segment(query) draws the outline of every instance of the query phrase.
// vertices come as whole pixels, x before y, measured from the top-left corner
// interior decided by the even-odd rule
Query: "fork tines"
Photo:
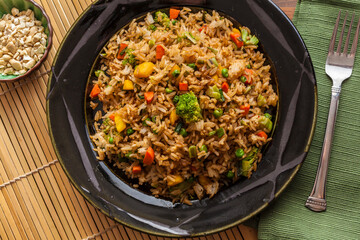
[[[348,13],[346,12],[344,19],[342,28],[339,40],[336,51],[336,53],[334,53],[335,42],[339,24],[340,20],[341,12],[340,10],[336,21],[330,43],[329,50],[329,54],[339,54],[340,56],[342,43],[345,27],[347,20]],[[359,19],[355,35],[353,41],[350,53],[349,52],[348,56],[355,56],[355,54],[357,46],[358,39],[360,26],[360,17]],[[356,14],[353,14],[351,20],[347,34],[346,40],[342,54],[343,54],[347,55],[350,38],[352,26],[355,15]]]

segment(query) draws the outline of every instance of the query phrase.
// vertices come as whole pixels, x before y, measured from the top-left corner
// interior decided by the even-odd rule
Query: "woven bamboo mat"
[[[67,31],[80,14],[91,4],[92,0],[35,0],[44,7],[51,20],[54,30],[53,46],[45,63],[29,77],[14,83],[0,83],[0,239],[141,239],[162,240],[167,238],[153,236],[130,229],[114,221],[96,209],[83,198],[71,184],[58,161],[50,140],[46,117],[46,90],[51,64],[58,48]],[[193,239],[256,239],[256,230],[240,225],[219,233]]]

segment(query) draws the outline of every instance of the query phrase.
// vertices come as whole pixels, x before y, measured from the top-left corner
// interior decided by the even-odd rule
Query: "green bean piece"
[[[144,99],[145,98],[144,95],[142,95],[138,94],[138,96],[140,99]]]
[[[219,89],[220,97],[220,99],[223,103],[225,100],[223,93],[223,90],[221,89]]]
[[[228,69],[224,68],[223,68],[221,72],[223,77],[226,78],[229,76],[228,71]]]
[[[246,66],[247,69],[251,69],[251,65],[249,64],[247,65]]]
[[[181,130],[183,125],[182,122],[181,122],[177,123],[177,124],[175,128],[175,132],[180,133],[180,129]]]
[[[234,178],[235,175],[233,171],[228,171],[226,175],[226,177],[230,179]]]
[[[135,131],[131,128],[130,128],[128,129],[127,129],[126,133],[128,136],[132,135]]]
[[[197,155],[197,150],[195,145],[193,145],[189,147],[189,157],[191,158],[195,158]]]
[[[152,116],[151,121],[155,123],[156,121],[156,116]]]
[[[206,145],[202,145],[200,148],[200,151],[205,151],[207,154],[208,150]]]
[[[196,70],[196,67],[195,63],[191,63],[189,64],[188,65],[188,66],[195,70]]]
[[[214,57],[210,59],[211,63],[213,63],[217,68],[219,64],[218,63],[215,57]]]
[[[242,158],[244,155],[245,154],[243,149],[239,148],[237,150],[236,148],[235,155],[237,158]]]
[[[173,90],[169,88],[166,88],[165,91],[168,95],[169,94],[173,92]]]
[[[216,130],[214,131],[209,132],[209,136],[212,136],[216,134]]]
[[[216,130],[216,133],[219,138],[220,138],[225,134],[225,130],[222,128],[220,128]]]
[[[181,128],[179,134],[184,137],[186,137],[188,134],[185,128]]]
[[[216,116],[214,117],[218,119],[219,118],[223,115],[223,110],[221,109],[218,109],[214,110],[213,115]]]
[[[109,143],[112,144],[114,143],[114,141],[113,137],[110,137],[109,139]]]
[[[179,99],[179,96],[177,95],[175,95],[173,99],[173,101],[175,104],[178,103]]]

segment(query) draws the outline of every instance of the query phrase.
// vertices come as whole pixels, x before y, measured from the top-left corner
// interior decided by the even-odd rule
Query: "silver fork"
[[[339,40],[336,51],[334,53],[335,42],[339,23],[341,14],[341,10],[339,12],[331,39],[327,58],[325,66],[325,72],[332,80],[333,84],[332,89],[332,93],[326,129],[324,139],[321,155],[318,167],[317,173],[312,191],[306,202],[305,206],[314,211],[318,212],[325,211],[327,206],[325,196],[325,187],[332,142],[338,106],[342,82],[350,77],[353,69],[358,39],[360,23],[360,18],[358,23],[356,32],[353,41],[350,53],[347,53],[348,51],[349,42],[352,25],[354,19],[354,15],[353,13],[343,51],[342,53],[341,50],[342,42],[348,13],[346,13]]]

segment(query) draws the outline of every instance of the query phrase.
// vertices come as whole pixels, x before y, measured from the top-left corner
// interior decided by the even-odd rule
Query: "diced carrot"
[[[179,90],[182,91],[187,91],[188,89],[188,83],[179,83]]]
[[[248,104],[245,104],[240,106],[240,110],[244,111],[242,113],[242,115],[247,115],[249,112],[250,108],[250,104],[246,103]]]
[[[201,32],[208,27],[207,26],[206,24],[204,25],[203,26],[199,28],[199,32]]]
[[[152,102],[154,96],[154,92],[145,92],[144,95],[144,97],[146,101],[148,104]]]
[[[180,12],[180,10],[172,8],[170,8],[169,14],[169,18],[172,19],[176,19],[178,16]]]
[[[115,114],[112,114],[108,117],[113,121],[115,120]]]
[[[135,165],[137,166],[133,166],[132,171],[133,174],[137,174],[141,172],[141,166],[139,165]]]
[[[121,60],[124,59],[126,52],[125,53],[125,48],[127,48],[128,44],[121,43],[120,46],[119,50],[117,54],[117,59]]]
[[[91,98],[96,98],[99,94],[101,92],[100,88],[98,84],[95,84],[92,89],[90,95]]]
[[[265,141],[268,137],[268,135],[263,131],[261,131],[256,134],[256,135],[265,139]]]
[[[143,163],[146,165],[151,165],[154,161],[154,149],[153,151],[152,147],[149,147],[146,152],[145,155],[144,160],[143,158]]]
[[[244,42],[239,40],[240,34],[235,32],[232,32],[230,35],[230,36],[232,40],[236,45],[239,49],[240,48],[244,45]]]
[[[156,58],[157,60],[161,60],[162,56],[166,55],[165,54],[165,50],[163,46],[159,45],[157,45],[156,48]]]
[[[223,92],[227,93],[229,89],[229,86],[227,82],[223,82],[221,87],[223,91]]]

